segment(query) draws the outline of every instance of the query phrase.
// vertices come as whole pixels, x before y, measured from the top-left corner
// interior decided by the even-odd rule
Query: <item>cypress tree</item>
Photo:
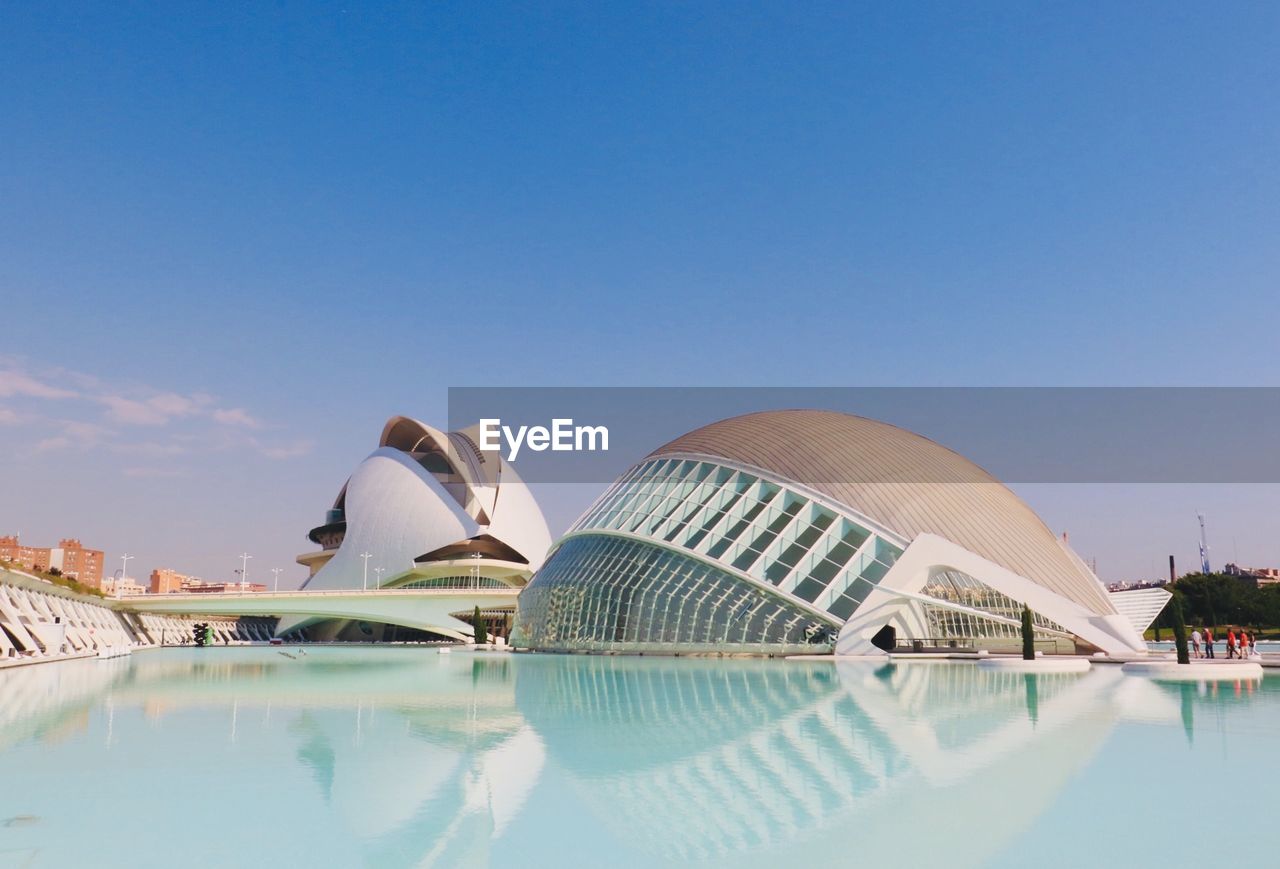
[[[1190,664],[1190,659],[1188,649],[1186,628],[1181,601],[1176,593],[1170,601],[1168,611],[1173,623],[1172,627],[1178,664]]]
[[[1032,613],[1028,607],[1024,604],[1021,629],[1022,635],[1023,656],[1024,660],[1035,660],[1034,631]]]
[[[474,637],[476,644],[484,644],[488,642],[479,606],[475,606],[473,619]]]

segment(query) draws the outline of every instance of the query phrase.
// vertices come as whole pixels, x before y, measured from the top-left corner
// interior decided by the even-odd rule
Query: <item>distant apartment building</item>
[[[265,585],[256,583],[221,582],[207,582],[199,578],[182,574],[168,568],[157,568],[151,572],[149,589],[152,594],[189,593],[262,592],[266,590]]]
[[[129,577],[106,577],[101,583],[100,589],[105,595],[123,597],[143,594],[147,592],[147,586],[141,584]]]
[[[149,586],[150,594],[164,594],[184,591],[185,584],[194,579],[169,568],[158,568],[151,571]]]
[[[1259,585],[1266,585],[1280,583],[1280,568],[1250,568],[1257,579]]]
[[[207,593],[211,594],[245,592],[266,592],[266,585],[257,583],[223,582],[197,582],[183,586],[184,593]]]
[[[103,575],[104,552],[85,548],[77,538],[62,538],[56,547],[34,547],[22,545],[17,535],[0,536],[0,558],[15,564],[35,570],[48,571],[55,569],[64,575],[90,587],[101,588]]]
[[[42,561],[47,562],[47,549],[41,550],[35,547],[22,546],[17,535],[0,536],[0,558],[13,564],[35,569],[44,569],[37,568],[37,564]]]
[[[1117,592],[1165,587],[1168,581],[1162,578],[1151,580],[1118,581],[1106,584],[1106,587],[1109,592]]]
[[[1280,568],[1248,567],[1243,567],[1233,563],[1227,563],[1224,568],[1224,573],[1235,576],[1248,585],[1258,587],[1280,583]]]
[[[59,567],[64,575],[75,578],[84,585],[98,587],[102,581],[104,562],[104,552],[85,548],[78,539],[65,538],[59,541],[58,547],[51,550],[51,565]],[[54,563],[60,556],[61,564]]]

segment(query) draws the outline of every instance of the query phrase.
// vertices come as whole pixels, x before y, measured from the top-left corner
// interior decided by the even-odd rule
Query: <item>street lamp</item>
[[[127,577],[127,562],[135,557],[127,554],[122,554],[122,564],[121,579],[116,583],[115,596],[118,598],[122,596],[122,587],[123,583]]]
[[[242,567],[240,572],[241,576],[241,582],[240,583],[242,591],[247,590],[247,562],[252,556],[245,554],[241,554],[242,563]]]
[[[386,571],[384,567],[379,566],[374,569],[376,577],[375,585],[375,589],[380,589],[381,585],[381,576]]]
[[[271,571],[274,576],[274,580],[273,591],[278,593],[278,584],[279,576],[283,569],[276,567],[278,568],[272,568]]]
[[[360,557],[364,560],[363,571],[363,589],[367,591],[368,560],[372,557],[372,553],[366,552],[362,553]]]

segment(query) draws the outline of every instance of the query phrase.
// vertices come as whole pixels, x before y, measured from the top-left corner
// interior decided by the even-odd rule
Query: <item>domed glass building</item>
[[[1144,652],[1139,626],[1119,614],[1104,587],[1075,554],[1007,487],[965,458],[921,436],[881,422],[835,412],[796,410],[748,414],[704,426],[659,448],[617,480],[558,542],[519,599],[514,641],[528,647],[548,650],[783,653],[802,651],[864,654],[896,648],[1014,648],[1019,642],[1022,604],[1034,611],[1038,642],[1048,652]]]

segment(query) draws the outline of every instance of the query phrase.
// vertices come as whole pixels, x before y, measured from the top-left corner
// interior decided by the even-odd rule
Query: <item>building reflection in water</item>
[[[571,771],[585,805],[599,808],[597,820],[619,838],[665,862],[733,861],[748,856],[762,864],[784,859],[798,845],[829,854],[841,853],[856,839],[859,859],[909,859],[910,831],[924,819],[968,831],[950,854],[953,863],[976,861],[1037,814],[1069,774],[1093,754],[1112,726],[1105,707],[1120,677],[1119,671],[1035,677],[1030,694],[1025,677],[951,664],[882,665],[859,663],[690,662],[619,659],[588,659],[573,667],[522,667],[516,693],[521,711],[545,735],[551,760]],[[587,722],[581,739],[572,721]],[[999,819],[990,817],[993,804],[1003,806]],[[1003,807],[1016,792],[1018,807]]]
[[[265,733],[286,745],[310,792],[289,799],[318,801],[329,824],[358,841],[368,864],[384,866],[486,864],[492,847],[521,815],[547,769],[554,767],[587,811],[549,814],[563,830],[541,830],[546,839],[577,836],[587,823],[647,862],[778,865],[806,852],[826,862],[856,845],[859,863],[884,859],[911,866],[921,823],[949,839],[948,866],[979,865],[1001,850],[1050,806],[1072,775],[1089,763],[1120,720],[1180,725],[1188,738],[1220,718],[1196,713],[1215,704],[1251,702],[1253,687],[1166,685],[1124,675],[1114,666],[1083,674],[1009,675],[951,663],[800,662],[540,655],[435,656],[407,650],[315,650],[293,659],[264,649],[247,658],[188,651],[148,653],[123,662],[67,662],[0,673],[0,753],[24,740],[57,740],[85,730],[91,710],[113,709],[118,741],[123,709],[135,709],[155,750],[189,750],[191,733],[170,723],[196,713],[227,722],[220,740],[230,762],[249,763],[230,749],[232,725],[251,743]],[[286,762],[265,747],[259,757],[268,769]],[[239,784],[256,772],[240,766],[224,774]]]

